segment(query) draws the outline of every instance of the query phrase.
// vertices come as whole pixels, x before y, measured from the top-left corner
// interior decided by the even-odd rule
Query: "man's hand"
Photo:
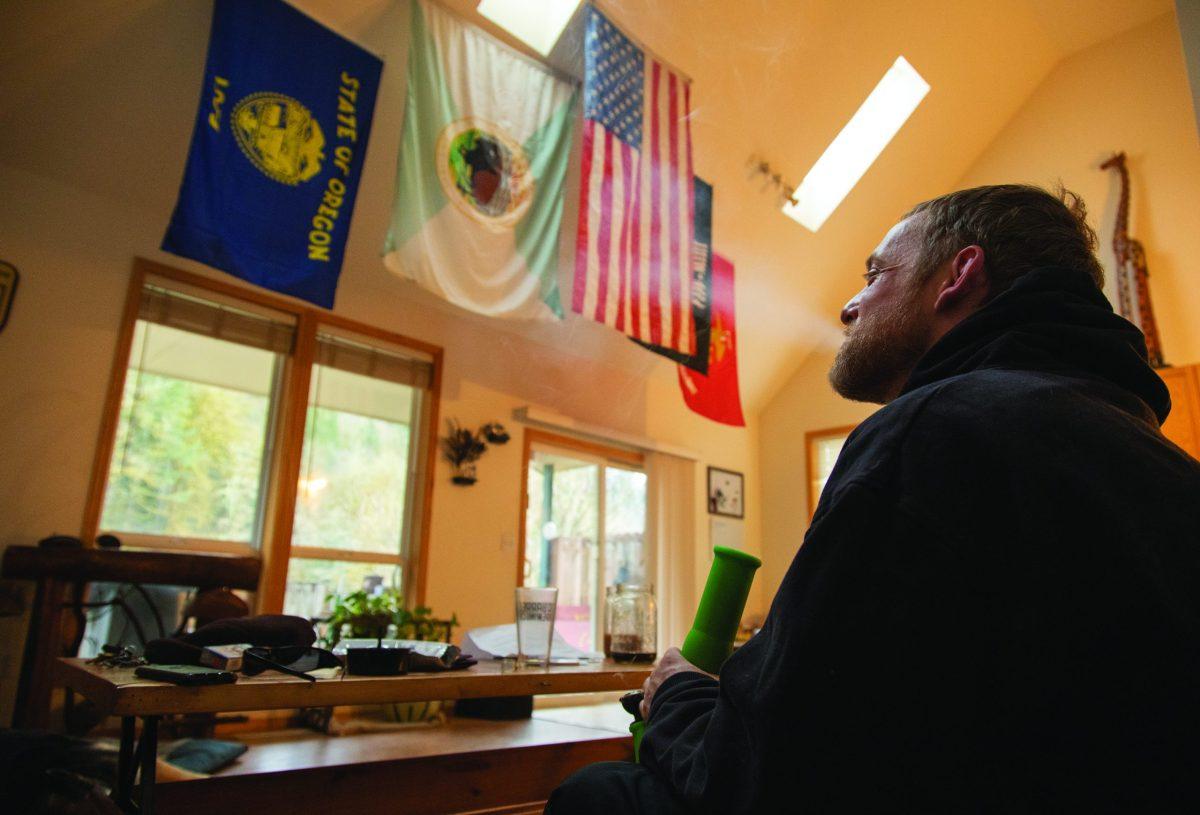
[[[685,659],[678,648],[670,648],[664,654],[655,669],[645,682],[642,689],[644,697],[640,707],[641,716],[645,720],[649,719],[651,705],[654,695],[663,682],[675,674],[686,672],[696,672],[711,676]]]

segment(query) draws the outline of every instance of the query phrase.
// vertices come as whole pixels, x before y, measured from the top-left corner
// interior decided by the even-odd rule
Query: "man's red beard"
[[[885,404],[897,396],[917,363],[928,349],[928,326],[916,303],[917,291],[908,293],[896,307],[858,318],[847,330],[847,337],[838,352],[829,374],[830,382],[836,392],[849,400]]]

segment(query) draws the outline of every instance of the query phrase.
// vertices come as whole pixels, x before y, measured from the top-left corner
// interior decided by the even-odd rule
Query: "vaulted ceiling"
[[[599,4],[660,56],[692,77],[696,168],[715,188],[715,247],[736,263],[742,391],[749,413],[756,413],[814,348],[839,342],[838,308],[858,286],[862,260],[893,221],[913,203],[950,189],[1057,61],[1173,9],[1168,0],[661,0],[608,0]],[[165,213],[172,206],[196,100],[192,93],[162,94],[158,86],[195,88],[203,67],[210,4],[193,2],[182,12],[173,0],[23,0],[5,4],[5,24],[0,35],[0,129],[41,127],[37,137],[0,137],[0,159]],[[933,87],[912,118],[821,230],[812,234],[780,213],[776,197],[748,172],[748,158],[759,155],[797,183],[899,54],[904,55]],[[393,41],[399,0],[292,0],[314,17],[386,56],[389,72],[402,73],[401,46]],[[393,156],[378,166],[392,172],[397,132],[376,131],[371,150]],[[443,1],[501,38],[512,39],[475,12],[476,0]],[[105,151],[137,150],[136,169],[103,160]],[[95,98],[96,76],[112,78],[121,95]],[[352,233],[352,239],[380,244],[381,236]],[[31,118],[30,107],[47,112]]]

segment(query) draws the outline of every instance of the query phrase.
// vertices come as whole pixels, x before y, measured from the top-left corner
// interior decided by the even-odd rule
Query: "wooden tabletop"
[[[76,658],[60,658],[57,663],[56,682],[84,695],[106,713],[120,716],[280,709],[507,696],[593,692],[639,689],[654,666],[620,664],[609,661],[579,665],[505,670],[501,661],[482,662],[468,669],[438,673],[418,673],[392,677],[348,677],[313,682],[269,672],[252,678],[239,675],[235,684],[200,687],[186,687],[135,677],[133,668],[104,668]]]

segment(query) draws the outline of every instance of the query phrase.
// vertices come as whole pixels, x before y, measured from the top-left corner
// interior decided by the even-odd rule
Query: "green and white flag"
[[[563,316],[558,287],[558,243],[577,92],[538,64],[426,0],[413,0],[407,98],[394,208],[383,256],[386,267],[461,307],[493,317],[555,319]]]

